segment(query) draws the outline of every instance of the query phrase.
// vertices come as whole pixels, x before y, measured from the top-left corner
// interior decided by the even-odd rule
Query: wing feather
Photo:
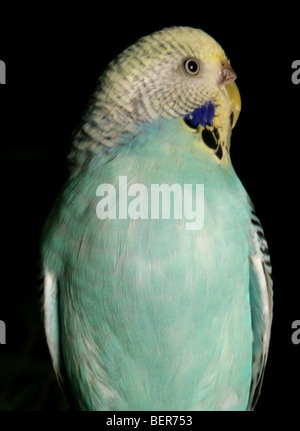
[[[54,274],[46,269],[44,279],[43,300],[44,322],[46,337],[54,369],[59,385],[69,404],[71,409],[75,409],[75,405],[68,380],[65,377],[65,369],[62,352],[61,343],[61,333],[59,287],[59,283]]]
[[[247,410],[253,410],[259,397],[268,354],[270,339],[273,310],[273,293],[272,288],[273,284],[270,258],[267,243],[259,220],[253,209],[252,213],[249,240],[249,248],[250,252],[249,256],[250,274],[250,292],[251,312],[253,336],[252,380],[248,405]]]

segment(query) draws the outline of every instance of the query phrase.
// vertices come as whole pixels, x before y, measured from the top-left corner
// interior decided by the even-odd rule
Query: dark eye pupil
[[[188,67],[189,71],[194,72],[197,70],[197,65],[194,61],[190,61],[188,64]]]
[[[196,61],[192,59],[187,59],[189,60],[186,60],[184,65],[187,72],[191,74],[195,74],[198,73],[199,69],[199,65],[198,65],[197,61]]]

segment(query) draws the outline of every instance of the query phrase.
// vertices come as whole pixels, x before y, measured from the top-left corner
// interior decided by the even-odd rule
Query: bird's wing
[[[61,366],[60,337],[60,323],[59,300],[59,294],[58,283],[54,274],[50,272],[46,271],[44,279],[44,295],[43,299],[44,311],[44,323],[47,341],[49,349],[52,359],[54,369],[59,379],[61,372]]]
[[[249,235],[249,248],[250,284],[249,289],[250,293],[251,313],[253,337],[252,379],[250,393],[247,410],[253,410],[257,401],[259,396],[269,349],[270,334],[272,319],[272,289],[271,266],[267,243],[265,239],[263,230],[259,221],[253,209],[252,213],[250,230]]]
[[[65,371],[62,353],[61,344],[60,312],[59,287],[59,283],[55,275],[51,272],[46,270],[44,278],[43,299],[44,320],[44,324],[47,341],[52,360],[53,366],[60,386],[69,403],[71,409],[74,408],[74,403],[68,383],[67,379],[65,377]]]

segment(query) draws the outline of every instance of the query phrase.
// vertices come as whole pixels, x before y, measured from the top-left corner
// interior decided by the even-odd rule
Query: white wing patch
[[[60,353],[60,332],[59,303],[59,299],[58,284],[56,279],[53,273],[46,271],[44,279],[44,323],[46,336],[49,349],[51,355],[54,368],[57,375],[59,376],[61,367],[60,360],[61,362]]]

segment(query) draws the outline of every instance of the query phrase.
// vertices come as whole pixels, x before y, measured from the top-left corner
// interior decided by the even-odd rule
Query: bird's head
[[[138,127],[145,122],[152,122],[159,118],[179,118],[186,126],[189,133],[197,133],[221,161],[224,154],[229,152],[231,130],[236,123],[240,111],[241,103],[239,92],[234,82],[236,75],[220,45],[211,37],[203,31],[187,27],[170,27],[142,38],[136,43],[128,48],[111,62],[100,81],[87,113],[82,134],[96,145],[100,143],[105,146],[111,147],[119,143],[125,135],[137,133]]]

